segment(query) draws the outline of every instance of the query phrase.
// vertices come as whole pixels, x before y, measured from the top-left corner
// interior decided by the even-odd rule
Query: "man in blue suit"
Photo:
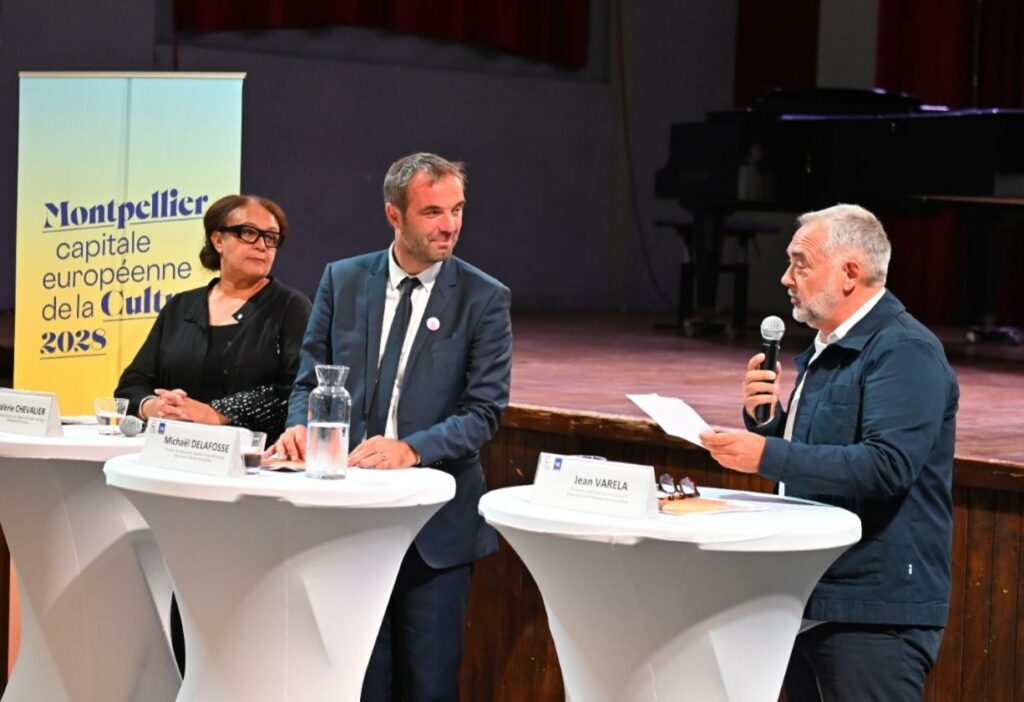
[[[445,701],[458,699],[458,674],[462,650],[463,620],[473,561],[497,550],[496,533],[478,516],[478,500],[487,489],[477,450],[495,434],[509,395],[511,355],[510,291],[500,282],[452,255],[461,230],[466,178],[463,165],[423,152],[402,158],[390,167],[384,183],[385,214],[395,237],[389,249],[328,264],[322,277],[304,339],[296,385],[290,399],[288,426],[274,450],[292,459],[304,457],[308,395],[315,385],[316,364],[342,364],[351,368],[346,385],[352,397],[350,465],[376,469],[427,466],[449,472],[456,480],[456,495],[425,525],[404,557],[364,682],[363,700]]]
[[[819,330],[812,346],[796,358],[796,388],[785,412],[779,404],[779,371],[760,370],[763,353],[750,358],[744,385],[744,420],[750,432],[707,433],[700,437],[715,459],[725,467],[783,482],[786,494],[841,506],[860,516],[863,539],[837,559],[814,589],[805,612],[805,626],[795,643],[784,682],[789,702],[848,702],[920,700],[926,677],[936,661],[948,615],[952,521],[952,466],[959,393],[957,381],[939,341],[884,287],[891,246],[879,221],[868,211],[853,205],[841,205],[804,215],[787,251],[790,264],[781,282],[788,289],[795,319]],[[755,407],[771,404],[770,420],[757,426]]]

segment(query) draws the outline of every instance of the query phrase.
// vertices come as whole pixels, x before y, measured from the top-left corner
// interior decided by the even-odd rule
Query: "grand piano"
[[[876,90],[818,89],[773,90],[749,108],[710,113],[704,122],[672,124],[668,163],[655,174],[656,197],[675,200],[692,215],[692,222],[660,223],[675,228],[683,237],[689,259],[681,270],[680,326],[691,331],[695,320],[706,319],[715,310],[718,273],[731,272],[745,276],[745,264],[721,265],[722,239],[735,235],[745,255],[746,243],[755,228],[730,224],[728,216],[743,210],[803,212],[842,202],[858,203],[880,214],[922,214],[937,210],[939,204],[1008,205],[1024,203],[1024,110],[988,109],[953,110],[924,104],[909,95]],[[732,325],[744,325],[745,299],[735,301]]]

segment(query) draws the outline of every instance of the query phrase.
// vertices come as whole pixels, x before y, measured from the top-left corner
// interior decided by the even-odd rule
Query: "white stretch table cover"
[[[170,581],[158,548],[140,514],[118,491],[106,487],[101,465],[111,457],[140,450],[142,439],[99,435],[96,426],[70,426],[62,437],[30,437],[0,432],[0,520],[15,563],[21,595],[22,637],[19,655],[2,702],[168,702],[176,696],[180,683],[164,625],[170,601]]]
[[[349,470],[346,480],[312,480],[301,474],[263,474],[241,478],[223,478],[143,466],[134,455],[111,459],[106,465],[107,483],[122,490],[149,522],[163,551],[174,582],[183,621],[187,663],[178,702],[303,702],[307,700],[358,701],[366,667],[404,554],[423,525],[455,492],[455,480],[446,473],[426,468],[390,471]]]
[[[511,544],[536,580],[544,600],[563,675],[567,699],[573,702],[665,702],[678,700],[747,702],[776,701],[807,597],[828,566],[860,537],[860,521],[854,514],[838,508],[768,495],[701,488],[702,496],[741,500],[757,511],[659,516],[636,520],[531,505],[532,485],[491,491],[481,499],[480,512]]]

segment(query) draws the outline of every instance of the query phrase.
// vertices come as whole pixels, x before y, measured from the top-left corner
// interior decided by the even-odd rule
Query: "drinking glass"
[[[120,433],[120,425],[127,413],[129,401],[124,398],[103,397],[94,399],[94,406],[96,418],[100,434],[112,435]]]
[[[254,475],[259,474],[267,437],[266,433],[257,431],[252,431],[248,437],[244,434],[240,437],[241,443],[244,468],[247,475]]]

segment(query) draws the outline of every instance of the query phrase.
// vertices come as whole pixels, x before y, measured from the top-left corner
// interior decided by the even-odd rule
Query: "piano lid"
[[[947,110],[942,106],[924,106],[918,98],[905,93],[888,91],[878,88],[868,90],[845,88],[789,88],[773,90],[757,100],[748,110],[754,112],[765,112],[795,114],[836,115],[875,114],[905,114],[931,110]]]
[[[689,210],[779,209],[800,211],[851,200],[878,209],[902,209],[923,195],[991,198],[1024,196],[1024,151],[1015,147],[1024,141],[1024,111],[995,108],[956,110],[923,104],[914,96],[877,89],[814,88],[773,90],[748,108],[710,113],[704,122],[672,124],[668,163],[655,174],[656,196],[673,199]]]

